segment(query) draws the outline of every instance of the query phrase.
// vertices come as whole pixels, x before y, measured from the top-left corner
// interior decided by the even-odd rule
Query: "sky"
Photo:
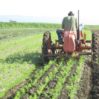
[[[41,19],[42,20],[46,19],[44,20],[50,21],[52,18],[52,20],[55,24],[55,22],[61,23],[61,22],[63,18],[63,17],[67,16],[67,15],[69,11],[73,11],[75,15],[76,18],[77,16],[77,12],[79,8],[80,12],[80,23],[87,24],[99,24],[99,11],[98,13],[99,5],[99,0],[0,0],[0,16],[6,16],[10,15],[17,16],[28,16],[37,17]]]

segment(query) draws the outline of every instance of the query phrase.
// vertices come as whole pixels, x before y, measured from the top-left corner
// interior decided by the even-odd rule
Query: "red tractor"
[[[92,59],[95,63],[96,61],[99,62],[99,38],[98,40],[99,36],[99,33],[92,31],[92,40],[86,40],[86,35],[80,31],[79,32],[79,28],[78,26],[78,30],[77,32],[71,31],[63,31],[63,42],[61,43],[59,43],[59,39],[58,41],[57,39],[55,43],[52,42],[51,37],[51,33],[48,31],[44,33],[43,37],[42,50],[42,54],[43,60],[47,62],[51,59],[58,58],[62,56],[66,56],[67,54],[71,55],[72,53],[76,53],[80,55],[91,55],[92,57]],[[78,18],[78,25],[79,23],[79,17]],[[79,14],[77,15],[79,16]]]

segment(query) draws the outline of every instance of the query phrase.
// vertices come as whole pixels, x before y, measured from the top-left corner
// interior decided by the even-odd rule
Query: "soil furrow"
[[[93,36],[93,41],[92,39],[93,43],[92,49],[93,51],[93,62],[92,75],[92,88],[90,93],[90,97],[88,98],[93,99],[99,99],[99,29],[98,31],[94,31]]]
[[[92,81],[91,83],[92,76],[92,72],[91,65],[87,60],[87,63],[85,62],[83,73],[81,78],[80,85],[79,83],[80,87],[77,92],[76,99],[88,99],[89,98],[90,99],[89,96],[92,84],[91,85]]]
[[[92,88],[90,94],[89,99],[99,99],[99,64],[94,64],[93,67],[94,67],[92,73]]]

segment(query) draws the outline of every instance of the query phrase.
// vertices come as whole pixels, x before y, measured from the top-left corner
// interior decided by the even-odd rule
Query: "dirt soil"
[[[95,39],[94,44],[94,49],[93,50],[96,54],[94,56],[93,60],[94,60],[91,64],[87,64],[87,66],[85,66],[84,73],[83,72],[82,82],[80,86],[81,86],[80,90],[78,92],[77,98],[75,99],[99,99],[99,63],[95,63],[97,60],[99,56],[98,57],[99,49],[98,51],[99,45],[99,33],[98,35],[99,31],[99,30],[95,30],[95,32],[93,29],[94,35],[94,41]]]
[[[75,99],[88,99],[89,98],[90,90],[91,92],[92,80],[92,73],[91,64],[87,62],[85,65],[82,77],[80,83],[80,89],[78,91]]]
[[[89,97],[89,99],[99,99],[99,64],[95,64],[93,65],[92,78],[92,87]]]
[[[99,99],[99,62],[98,64],[99,60],[99,30],[96,31],[95,29],[94,34],[94,41],[93,39],[94,43],[93,49],[94,47],[93,52],[95,53],[94,56],[93,61],[94,59],[93,63],[92,68],[92,87],[90,92],[89,99]]]

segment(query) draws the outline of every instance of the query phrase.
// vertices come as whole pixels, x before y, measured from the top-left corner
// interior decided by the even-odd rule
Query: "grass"
[[[49,30],[49,31],[53,31],[54,29],[40,28],[12,28],[8,29],[4,28],[6,29],[0,29],[0,42],[3,41],[12,39],[21,38],[28,36],[33,36],[31,35],[42,33]]]
[[[38,52],[40,51],[35,49],[41,49],[40,48],[40,44],[38,41],[38,45],[37,47],[34,41],[33,43],[33,37],[29,37],[23,38],[17,41],[18,40],[13,40],[5,43],[5,44],[2,43],[0,47],[0,58],[1,62],[0,67],[1,67],[3,68],[0,68],[0,71],[3,71],[3,72],[0,73],[0,75],[1,81],[0,79],[1,84],[0,88],[3,88],[3,89],[1,89],[1,91],[0,95],[2,96],[1,94],[5,93],[7,90],[11,88],[15,85],[19,83],[28,77],[33,70],[34,66],[35,65],[37,61],[35,61],[35,60],[40,57],[34,52],[40,53]],[[35,39],[37,37],[35,36],[34,36]],[[6,83],[3,82],[6,80]],[[6,90],[3,90],[4,88]],[[2,70],[4,69],[4,71]],[[39,45],[39,48],[38,47]]]
[[[99,30],[99,25],[85,25],[85,29],[92,30]]]
[[[22,65],[17,63],[16,65],[16,63],[12,64],[3,63],[5,64],[0,64],[0,67],[3,65],[2,69],[1,67],[0,70],[2,70],[0,74],[0,97],[4,96],[6,91],[14,86],[19,83],[21,82],[19,81],[23,81],[25,77],[25,79],[28,77],[35,67],[33,65],[25,64],[27,63],[22,64]],[[23,66],[24,64],[24,68]]]
[[[91,40],[92,38],[92,31],[88,29],[83,29],[82,33],[83,32],[85,35],[86,33],[86,40]]]

